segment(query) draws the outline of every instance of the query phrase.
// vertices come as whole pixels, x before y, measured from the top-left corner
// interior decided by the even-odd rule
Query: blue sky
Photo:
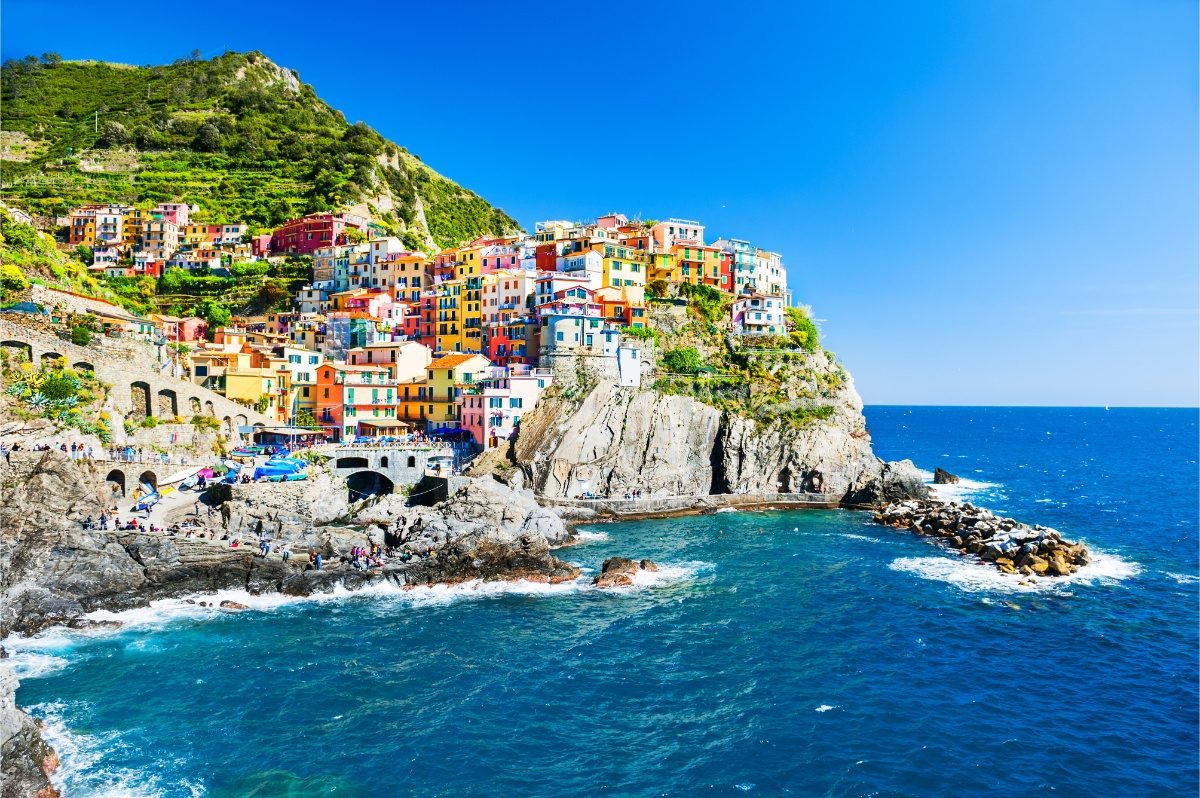
[[[703,220],[712,234],[740,236],[784,254],[796,300],[813,305],[829,346],[848,364],[867,403],[1111,405],[1196,405],[1198,389],[1197,6],[1183,0],[766,3],[638,3],[610,17],[602,4],[355,4],[333,14],[326,3],[206,3],[163,31],[161,14],[122,14],[119,36],[97,32],[92,3],[4,0],[1,39],[4,58],[46,51],[130,63],[166,63],[197,48],[205,55],[255,48],[292,69],[351,120],[362,120],[529,225],[543,218],[588,218],[613,209],[658,219],[670,215]]]

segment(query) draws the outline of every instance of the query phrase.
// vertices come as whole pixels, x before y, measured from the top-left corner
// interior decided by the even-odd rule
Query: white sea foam
[[[1185,574],[1169,572],[1163,572],[1179,584],[1195,584],[1200,582],[1200,576],[1192,574]]]
[[[52,673],[66,666],[68,659],[53,652],[71,647],[86,639],[118,634],[133,629],[141,631],[151,630],[184,620],[201,620],[253,612],[268,612],[304,604],[338,602],[353,599],[394,601],[417,607],[438,606],[461,600],[496,598],[507,595],[534,596],[560,596],[592,589],[590,575],[593,569],[583,568],[584,575],[574,580],[554,584],[524,581],[492,581],[474,580],[451,585],[441,584],[404,587],[383,579],[353,591],[337,585],[331,592],[300,597],[275,593],[254,595],[245,591],[229,590],[154,601],[145,606],[119,611],[98,610],[83,616],[88,620],[115,624],[81,630],[53,627],[28,638],[12,635],[1,642],[12,656],[11,662],[21,678],[35,678]],[[715,567],[710,563],[687,562],[679,564],[662,564],[658,572],[640,571],[634,577],[634,588],[655,588],[689,580]],[[218,607],[223,600],[246,605],[246,610],[231,610]]]
[[[11,650],[7,662],[13,669],[19,679],[33,679],[50,675],[63,669],[70,663],[67,658],[35,650]]]
[[[152,769],[137,770],[114,767],[104,763],[105,756],[126,746],[117,734],[89,735],[70,730],[64,718],[68,708],[60,701],[32,706],[31,713],[44,721],[43,736],[59,755],[60,767],[51,778],[52,783],[65,795],[85,795],[100,798],[156,798],[165,793]],[[198,784],[182,784],[193,796],[203,795],[203,788]]]
[[[579,545],[608,541],[610,537],[608,533],[603,531],[593,531],[583,530],[575,533],[575,537]]]
[[[634,588],[653,588],[690,581],[703,574],[712,572],[716,568],[713,563],[693,561],[676,564],[659,564],[657,571],[639,570],[632,576]]]
[[[836,706],[832,706],[827,704],[823,704],[817,707],[813,710],[820,713],[823,713],[831,710],[837,708]]]
[[[991,489],[1000,487],[999,483],[995,483],[972,479],[960,476],[958,483],[946,484],[933,484],[934,473],[923,469],[917,469],[935,497],[942,501],[965,501],[975,494]]]
[[[1056,592],[1065,587],[1081,585],[1110,585],[1135,576],[1141,572],[1140,566],[1110,553],[1090,549],[1091,562],[1071,575],[1060,577],[1029,577],[1018,574],[1006,574],[992,565],[973,558],[954,556],[903,557],[895,560],[888,566],[893,570],[910,573],[925,579],[946,582],[965,592]]]

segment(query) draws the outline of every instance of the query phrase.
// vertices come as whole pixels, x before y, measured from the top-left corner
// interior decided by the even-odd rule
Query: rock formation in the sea
[[[960,477],[959,477],[939,467],[935,468],[933,480],[934,484],[955,484],[960,482]]]
[[[16,706],[15,697],[18,680],[11,666],[0,662],[0,798],[59,798],[60,794],[49,779],[59,766],[58,755],[43,738],[37,722]]]
[[[687,396],[623,387],[601,379],[580,398],[551,395],[524,417],[511,457],[517,468],[509,478],[547,497],[569,497],[588,489],[594,494],[619,497],[637,489],[645,497],[741,493],[761,495],[805,492],[829,495],[847,504],[859,505],[929,495],[920,475],[910,462],[885,463],[873,454],[860,399],[847,374],[827,416],[798,424],[784,417],[767,422],[730,412]]]
[[[1089,562],[1089,551],[1084,543],[1063,538],[1058,531],[1038,525],[1030,526],[971,505],[931,500],[893,502],[875,513],[874,519],[878,523],[938,539],[940,544],[991,563],[1004,572],[1029,576],[1067,576]]]
[[[599,588],[629,587],[633,585],[635,576],[641,571],[655,572],[659,570],[657,565],[653,560],[645,559],[638,561],[624,557],[612,557],[604,561],[600,573],[593,580],[593,584]]]

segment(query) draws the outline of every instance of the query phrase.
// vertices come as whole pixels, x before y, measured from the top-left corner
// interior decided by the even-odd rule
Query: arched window
[[[416,467],[416,460],[415,456],[410,455],[407,459],[407,467],[412,468]]]
[[[387,468],[389,463],[388,456],[382,456],[380,462],[380,468]]]

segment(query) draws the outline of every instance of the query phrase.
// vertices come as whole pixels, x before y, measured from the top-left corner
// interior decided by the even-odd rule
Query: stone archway
[[[60,361],[65,365],[66,359],[63,355],[57,352],[49,351],[51,352],[46,352],[41,355],[41,361],[43,365],[52,365]]]
[[[95,373],[95,368],[93,364],[85,361],[80,361],[72,364],[72,368],[78,371]]]
[[[394,487],[393,482],[385,476],[377,472],[371,471],[361,471],[351,474],[347,480],[350,500],[357,501],[370,496],[387,495],[392,494]]]
[[[347,456],[338,458],[335,462],[336,468],[365,468],[369,467],[369,463],[366,457]]]
[[[232,420],[230,416],[226,416],[221,420],[225,430],[226,435],[231,435],[233,432],[233,424]]]
[[[141,381],[137,381],[130,384],[130,394],[132,411],[130,415],[138,419],[146,418],[152,414],[151,389],[148,383]]]
[[[241,428],[248,425],[248,418],[244,415],[238,414],[234,416],[234,422],[240,431]]]
[[[193,396],[189,398],[189,405],[191,413],[194,417],[202,414],[202,407],[201,400],[197,397]]]
[[[15,352],[19,358],[29,362],[33,362],[32,346],[28,343],[22,341],[12,340],[0,341],[0,347]]]
[[[147,485],[157,491],[158,485],[157,476],[155,472],[148,470],[140,474],[138,481],[139,486]]]
[[[126,489],[125,474],[123,470],[119,469],[112,469],[104,479],[110,486],[113,495],[119,493],[122,498],[126,496]]]
[[[176,392],[172,389],[160,389],[158,392],[158,411],[157,415],[161,417],[173,418],[178,415],[178,401]]]
[[[214,405],[211,400],[206,400],[204,404],[205,414],[215,418],[216,416]]]

